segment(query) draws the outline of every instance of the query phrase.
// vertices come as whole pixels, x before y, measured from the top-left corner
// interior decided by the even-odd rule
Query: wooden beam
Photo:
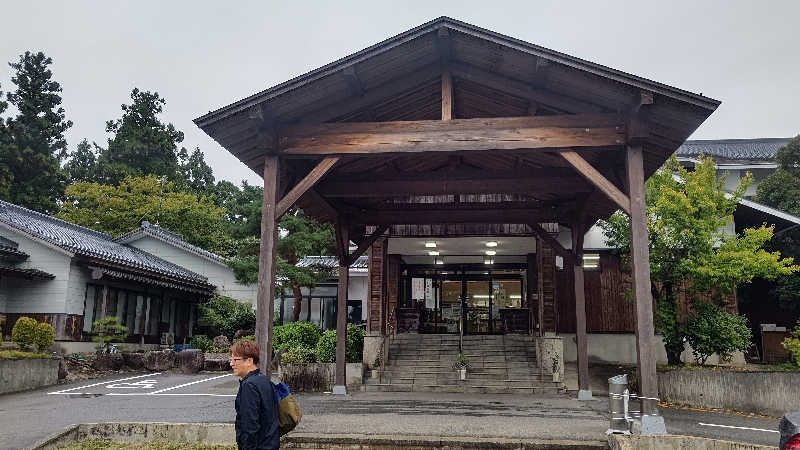
[[[559,154],[590,182],[606,195],[610,199],[616,203],[625,213],[630,213],[630,201],[627,196],[577,153],[573,151],[566,151]]]
[[[577,193],[587,193],[592,191],[592,186],[580,177],[541,176],[537,177],[502,178],[448,179],[431,178],[427,180],[412,179],[402,180],[371,181],[367,180],[339,181],[327,181],[319,186],[318,190],[323,195],[334,198],[375,198],[404,195],[432,195],[498,193],[522,193],[529,194],[560,193],[567,190]]]
[[[453,117],[453,88],[452,75],[448,70],[443,71],[441,80],[442,84],[442,115],[441,119],[444,121],[450,121]]]
[[[579,390],[590,392],[589,381],[587,340],[586,329],[586,315],[584,273],[583,266],[583,248],[584,242],[583,223],[577,219],[571,225],[573,262],[573,279],[575,302],[576,332],[577,361],[578,371],[578,382]]]
[[[305,192],[312,187],[339,161],[339,157],[326,157],[321,161],[296,185],[279,201],[275,209],[275,220],[279,220],[282,215],[286,213]]]
[[[337,217],[338,213],[336,209],[330,202],[317,192],[314,188],[310,188],[298,201],[297,203],[304,207],[318,208],[324,216],[323,219],[327,219],[331,221],[335,221]]]
[[[562,212],[546,208],[526,209],[506,209],[499,205],[495,206],[487,205],[484,209],[478,210],[436,209],[400,210],[362,210],[357,214],[351,215],[351,220],[369,225],[397,225],[467,223],[518,224],[529,223],[533,221],[550,222],[563,219],[569,216],[569,212]]]
[[[333,123],[291,126],[282,131],[280,137],[283,154],[305,156],[322,155],[468,151],[502,149],[568,149],[576,147],[602,147],[622,145],[626,142],[625,124],[615,114],[588,114],[476,119],[458,119],[447,121],[408,121],[352,123]]]
[[[560,242],[549,233],[538,223],[528,223],[528,224],[536,235],[547,243],[557,254],[563,258],[565,262],[572,263],[574,262],[574,255],[568,250],[562,246]]]
[[[349,87],[351,92],[353,96],[359,97],[363,97],[365,93],[362,83],[359,77],[355,66],[349,66],[342,70],[342,74]]]
[[[383,226],[378,226],[376,230],[368,236],[365,237],[360,243],[357,248],[353,253],[348,256],[347,263],[348,267],[354,263],[377,239],[381,237],[388,228],[388,225],[381,225]]]
[[[272,155],[265,158],[264,167],[264,192],[262,202],[261,241],[259,253],[259,268],[258,275],[256,331],[255,338],[260,347],[259,368],[265,375],[271,376],[272,333],[274,313],[276,253],[278,236],[278,229],[275,219],[279,169],[279,160],[277,156]]]
[[[642,396],[646,398],[657,398],[658,394],[656,366],[656,354],[654,346],[653,303],[651,290],[648,231],[646,214],[643,159],[643,148],[632,146],[627,149],[626,166],[631,208],[630,220],[631,228],[631,242],[632,286],[634,298],[636,321],[636,337],[639,384]],[[657,403],[652,400],[642,399],[642,414],[657,414]]]
[[[500,75],[496,73],[487,71],[474,66],[454,61],[448,66],[455,77],[474,82],[517,97],[535,101],[543,105],[562,111],[570,113],[596,113],[608,111],[608,109],[598,105],[562,95],[540,88],[531,87],[529,83]]]
[[[336,224],[336,239],[338,246],[338,257],[339,261],[338,274],[338,281],[337,320],[336,335],[337,339],[336,346],[336,360],[335,383],[333,391],[334,394],[346,394],[346,350],[347,304],[349,273],[349,267],[346,263],[349,239],[347,224],[340,222]]]

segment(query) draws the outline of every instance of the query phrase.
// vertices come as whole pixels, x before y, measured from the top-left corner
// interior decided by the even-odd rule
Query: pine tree
[[[15,71],[11,79],[18,89],[7,94],[7,100],[19,111],[17,116],[6,123],[7,142],[0,157],[0,192],[6,200],[41,212],[50,213],[56,211],[56,201],[64,194],[65,176],[60,167],[60,163],[67,155],[67,144],[63,133],[73,125],[71,121],[66,120],[64,110],[61,106],[61,85],[52,79],[53,74],[49,68],[53,60],[41,52],[35,53],[25,52],[16,63],[8,64]]]
[[[95,151],[85,138],[78,146],[75,152],[71,153],[69,161],[64,166],[69,185],[81,181],[87,181],[92,182],[97,180],[97,164]]]

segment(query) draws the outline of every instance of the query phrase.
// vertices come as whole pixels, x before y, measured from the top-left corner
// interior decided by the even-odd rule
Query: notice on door
[[[411,298],[414,300],[425,300],[425,278],[412,278],[412,289]]]

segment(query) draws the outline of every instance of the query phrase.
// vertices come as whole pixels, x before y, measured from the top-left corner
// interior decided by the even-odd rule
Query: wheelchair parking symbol
[[[110,389],[150,389],[154,388],[157,382],[156,380],[148,379],[135,382],[125,383],[118,383],[105,386]]]

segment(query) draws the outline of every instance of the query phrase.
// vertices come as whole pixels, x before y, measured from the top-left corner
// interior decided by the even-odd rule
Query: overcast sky
[[[744,1],[740,0],[598,1],[446,1],[436,0],[391,2],[369,1],[226,2],[216,1],[88,1],[48,2],[4,0],[0,5],[4,17],[0,45],[0,61],[13,61],[26,50],[43,51],[54,60],[54,78],[61,83],[67,117],[76,123],[67,135],[71,151],[83,137],[106,145],[105,121],[119,117],[133,87],[159,92],[168,101],[162,118],[186,133],[185,147],[200,146],[218,178],[259,183],[261,179],[193,125],[191,119],[443,15],[572,55],[723,101],[722,105],[694,135],[694,139],[789,137],[800,133],[800,32],[797,25],[800,9],[799,0]],[[2,91],[12,90],[10,68],[0,69]]]

